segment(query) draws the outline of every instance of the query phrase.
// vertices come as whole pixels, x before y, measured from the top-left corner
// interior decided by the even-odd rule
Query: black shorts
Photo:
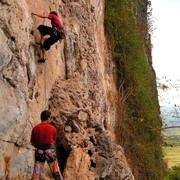
[[[51,45],[55,44],[60,38],[61,40],[61,36],[60,32],[56,31],[54,28],[47,26],[43,25],[39,25],[41,26],[37,26],[39,27],[37,28],[42,36],[49,35],[50,37],[44,41],[43,46],[43,47],[46,51],[50,49]]]

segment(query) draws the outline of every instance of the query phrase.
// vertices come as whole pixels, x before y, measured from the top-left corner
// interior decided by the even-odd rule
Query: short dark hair
[[[55,11],[51,11],[50,14],[54,14],[54,15],[58,16],[57,12]]]
[[[44,121],[51,117],[51,112],[48,110],[44,110],[41,114],[41,120]]]

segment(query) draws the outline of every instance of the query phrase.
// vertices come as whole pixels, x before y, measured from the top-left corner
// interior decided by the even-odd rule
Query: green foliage
[[[175,166],[173,167],[166,172],[166,175],[164,180],[179,180],[180,178],[180,166]]]
[[[105,29],[109,47],[112,53],[113,59],[116,65],[116,73],[117,89],[121,86],[122,79],[126,80],[123,86],[125,92],[129,88],[131,89],[131,93],[126,103],[121,103],[125,101],[119,101],[118,107],[119,109],[119,119],[117,119],[117,126],[116,132],[119,142],[123,145],[126,150],[127,155],[131,160],[131,165],[133,168],[136,179],[150,179],[159,180],[162,175],[162,169],[161,165],[162,163],[161,134],[160,130],[161,122],[159,117],[159,113],[156,86],[154,87],[155,78],[147,61],[145,45],[146,45],[147,27],[149,27],[141,23],[138,17],[139,8],[144,8],[145,1],[119,0],[106,0],[105,25]],[[118,98],[122,100],[122,97]]]

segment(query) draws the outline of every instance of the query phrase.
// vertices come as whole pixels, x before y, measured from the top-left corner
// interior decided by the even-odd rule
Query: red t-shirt
[[[51,24],[52,26],[57,28],[57,32],[58,30],[60,33],[61,29],[60,31],[59,27],[63,27],[63,25],[61,21],[60,22],[59,17],[53,14],[49,14],[48,18],[51,20]]]
[[[48,123],[43,122],[39,124],[33,128],[31,135],[31,144],[36,147],[37,146],[48,145],[52,145],[57,138],[58,137],[57,132],[54,126]]]

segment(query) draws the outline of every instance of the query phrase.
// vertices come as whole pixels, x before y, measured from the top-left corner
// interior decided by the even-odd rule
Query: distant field
[[[167,163],[167,164],[169,168],[176,165],[176,166],[179,165],[180,165],[180,146],[176,146],[172,147],[163,147],[164,154],[164,158]]]

